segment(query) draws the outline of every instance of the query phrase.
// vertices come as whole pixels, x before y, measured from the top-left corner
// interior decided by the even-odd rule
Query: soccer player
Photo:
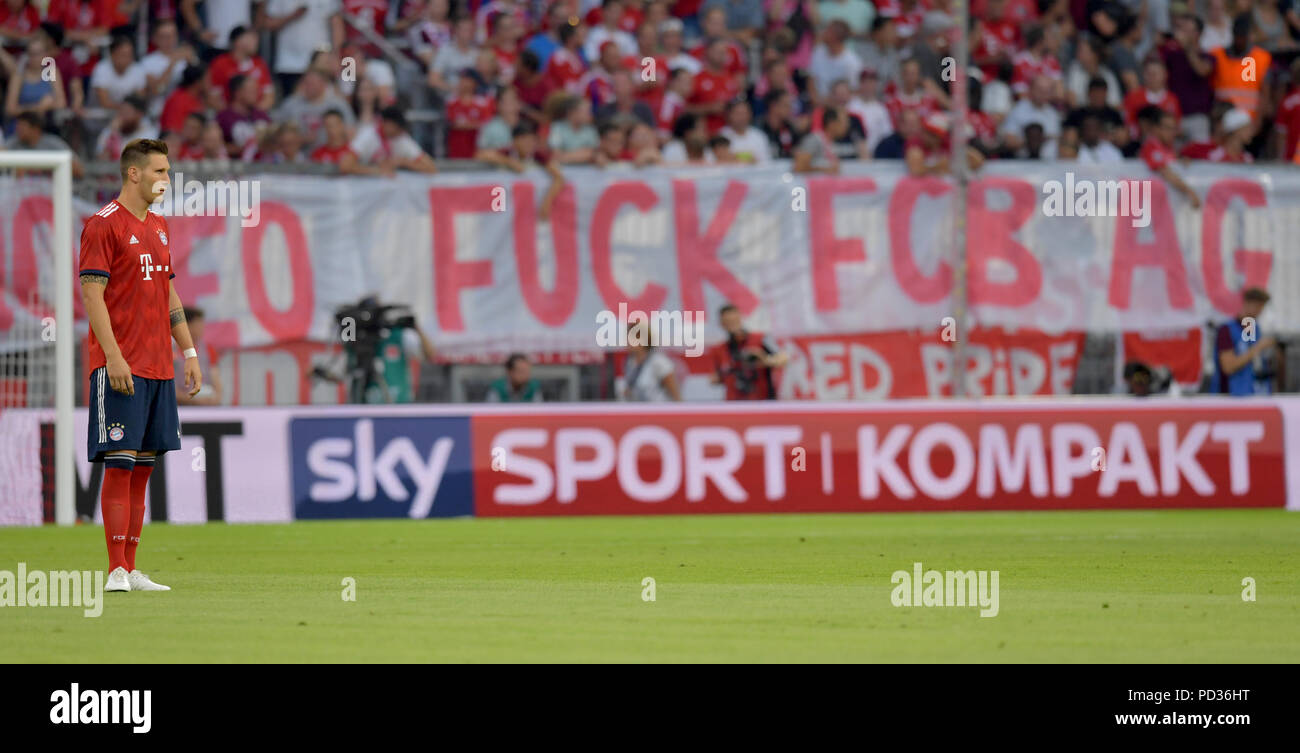
[[[118,198],[89,218],[82,232],[79,274],[82,300],[92,329],[89,344],[90,385],[88,459],[105,464],[101,492],[101,507],[110,566],[106,591],[169,590],[137,570],[135,560],[145,513],[145,487],[158,454],[181,447],[170,337],[174,337],[184,355],[185,385],[192,397],[202,388],[202,374],[181,303],[173,286],[166,220],[148,209],[169,185],[167,145],[160,140],[140,139],[127,143],[120,156],[122,187]]]

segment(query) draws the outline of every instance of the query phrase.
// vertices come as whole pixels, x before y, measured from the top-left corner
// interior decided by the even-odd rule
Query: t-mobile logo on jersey
[[[144,252],[140,257],[141,268],[144,280],[152,280],[151,272],[155,271],[168,272],[168,265],[156,265],[152,264],[152,255]]]

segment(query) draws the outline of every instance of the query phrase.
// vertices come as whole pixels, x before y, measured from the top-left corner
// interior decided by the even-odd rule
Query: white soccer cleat
[[[105,584],[105,590],[109,592],[127,592],[133,589],[129,579],[127,572],[124,568],[119,566],[109,573],[108,579]]]
[[[132,570],[128,577],[130,586],[130,590],[141,591],[170,591],[170,587],[153,582],[149,577],[138,570]]]

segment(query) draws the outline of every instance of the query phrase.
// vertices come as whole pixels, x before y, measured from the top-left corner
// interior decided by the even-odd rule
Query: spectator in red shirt
[[[704,39],[690,53],[707,66],[714,42],[724,42],[725,50],[722,68],[730,75],[737,78],[737,87],[742,83],[747,70],[747,54],[743,48],[732,39],[733,35],[728,31],[725,8],[714,6],[704,11],[701,17],[701,25]]]
[[[457,80],[457,96],[447,104],[446,115],[449,127],[447,137],[447,157],[453,159],[474,159],[478,130],[494,116],[494,103],[491,98],[476,93],[475,77],[471,71],[465,70]]]
[[[513,87],[521,99],[524,114],[536,122],[540,122],[547,97],[553,90],[550,82],[541,71],[539,57],[534,51],[525,49],[520,55]]]
[[[1025,36],[1026,49],[1015,56],[1013,60],[1014,69],[1012,88],[1019,97],[1028,94],[1031,83],[1040,75],[1046,76],[1054,81],[1055,87],[1051,98],[1055,101],[1064,101],[1064,84],[1062,68],[1056,56],[1056,50],[1059,43],[1059,35],[1055,28],[1045,28],[1041,26],[1034,26],[1029,29]]]
[[[37,9],[27,0],[4,0],[4,4],[0,6],[0,36],[6,37],[11,41],[26,42],[40,27],[40,15]]]
[[[1174,163],[1177,158],[1172,148],[1177,132],[1176,120],[1172,114],[1154,105],[1148,105],[1138,112],[1138,121],[1144,136],[1140,157],[1152,171],[1160,175],[1167,183],[1184,196],[1194,209],[1200,209],[1200,198],[1173,168]]]
[[[165,101],[160,118],[160,128],[163,135],[181,130],[191,114],[205,110],[204,98],[211,86],[207,69],[200,65],[186,67],[183,73],[180,84]]]
[[[982,69],[987,78],[991,79],[996,76],[997,68],[1000,63],[1011,60],[1024,46],[1019,22],[1007,15],[1007,0],[989,0],[987,12],[983,15],[970,14],[974,25],[971,36],[971,51],[973,63]]]
[[[544,72],[553,90],[564,90],[574,94],[580,91],[578,84],[587,70],[587,66],[581,51],[587,28],[580,24],[568,24],[561,27],[558,35],[560,46],[551,55],[546,64]]]
[[[951,149],[949,140],[952,121],[946,113],[933,112],[923,118],[919,134],[909,139],[904,145],[904,158],[910,174],[916,177],[935,175],[944,175],[949,172]],[[968,166],[971,171],[977,170],[983,165],[983,155],[977,150],[968,146],[967,151]]]
[[[1281,158],[1285,160],[1296,154],[1298,144],[1300,144],[1300,57],[1290,64],[1290,89],[1280,102],[1276,116],[1275,131],[1276,148],[1280,151]]]
[[[325,142],[310,153],[310,162],[336,165],[340,174],[375,175],[393,176],[394,172],[392,165],[363,165],[350,145],[346,121],[341,110],[330,110],[324,116],[322,122],[325,135]]]
[[[521,48],[520,41],[524,34],[524,27],[521,21],[513,14],[501,14],[492,21],[492,32],[488,45],[497,59],[498,67],[498,82],[503,85],[510,85],[513,81]]]
[[[270,69],[264,60],[257,55],[258,45],[258,32],[250,27],[238,27],[231,32],[230,50],[216,57],[210,67],[210,82],[213,87],[228,95],[229,89],[229,81],[236,75],[251,76],[258,84],[256,106],[262,110],[271,110],[275,102],[275,94]]]
[[[204,154],[202,144],[203,131],[207,124],[207,117],[201,112],[192,112],[185,118],[180,129],[163,134],[164,139],[168,141],[170,157],[177,162],[201,160]]]
[[[920,63],[914,59],[907,59],[900,64],[900,84],[895,91],[884,99],[884,105],[890,114],[896,129],[899,122],[901,112],[905,110],[913,110],[923,117],[928,114],[939,110],[942,106],[937,96],[927,88],[927,82],[923,80]]]
[[[688,111],[706,117],[708,133],[715,133],[725,125],[725,105],[740,94],[735,78],[727,69],[729,43],[723,39],[713,39],[708,45],[705,61],[706,68],[694,77],[694,88],[688,101]]]
[[[1181,110],[1177,98],[1167,88],[1167,70],[1161,59],[1152,57],[1147,59],[1143,66],[1142,78],[1143,86],[1128,93],[1123,101],[1126,120],[1135,133],[1137,129],[1137,113],[1146,106],[1155,106],[1173,115],[1176,121],[1181,118]]]

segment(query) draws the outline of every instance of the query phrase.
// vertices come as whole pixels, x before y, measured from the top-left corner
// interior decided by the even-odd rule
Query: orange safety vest
[[[1260,94],[1266,74],[1272,62],[1270,53],[1259,47],[1252,48],[1244,58],[1236,58],[1229,56],[1225,46],[1213,50],[1211,54],[1215,61],[1215,67],[1212,77],[1212,82],[1216,98],[1226,101],[1246,111],[1255,117],[1259,106]],[[1251,57],[1255,63],[1253,71],[1249,71],[1245,61]]]

